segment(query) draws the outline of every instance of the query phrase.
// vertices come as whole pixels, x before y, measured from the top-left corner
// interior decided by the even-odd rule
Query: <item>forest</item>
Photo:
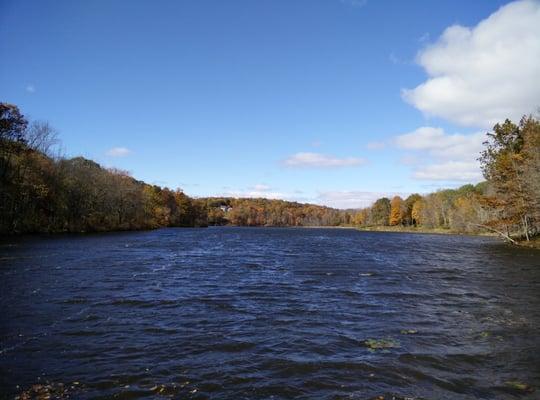
[[[48,123],[40,121],[28,121],[16,106],[0,102],[0,234],[25,233],[81,232],[150,229],[162,227],[202,227],[212,225],[280,226],[337,225],[346,223],[342,212],[327,207],[275,200],[259,199],[206,198],[195,199],[188,196],[180,189],[173,190],[135,180],[128,172],[117,169],[104,168],[95,162],[82,157],[66,158],[57,155],[58,135]]]
[[[192,199],[179,190],[175,191],[138,181],[125,172],[117,169],[105,169],[93,161],[80,157],[67,159],[53,154],[58,140],[56,132],[49,124],[37,121],[31,122],[27,121],[16,106],[0,102],[0,222],[0,233],[61,232],[79,232],[148,229],[169,226],[206,226],[206,211],[201,203]]]
[[[478,157],[486,180],[476,185],[465,185],[457,189],[447,189],[424,195],[413,194],[404,199],[399,196],[379,199],[370,207],[357,211],[350,220],[353,225],[365,227],[389,226],[404,227],[420,227],[426,229],[440,229],[456,233],[467,233],[494,232],[510,242],[529,241],[540,234],[540,121],[530,116],[524,116],[517,125],[507,119],[504,123],[495,125],[492,132],[487,133],[487,139],[484,143],[484,149]]]
[[[487,134],[484,150],[479,156],[485,181],[475,185],[465,185],[459,188],[442,190],[427,194],[412,194],[404,199],[398,196],[378,199],[371,207],[358,210],[339,210],[324,206],[279,200],[218,197],[202,198],[191,198],[180,189],[173,190],[136,180],[126,171],[102,167],[95,162],[82,157],[68,158],[57,155],[58,134],[47,122],[27,120],[16,105],[0,102],[0,234],[26,233],[81,232],[150,229],[162,227],[202,227],[211,225],[264,226],[351,226],[365,229],[392,227],[410,230],[421,229],[437,229],[457,233],[493,232],[512,242],[531,239],[540,233],[540,122],[532,116],[524,116],[517,125],[509,120],[494,126],[493,131]]]

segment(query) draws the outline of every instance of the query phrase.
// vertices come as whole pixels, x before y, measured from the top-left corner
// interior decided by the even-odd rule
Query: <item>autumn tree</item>
[[[50,157],[55,156],[54,149],[60,142],[57,131],[46,121],[32,121],[26,129],[24,137],[25,137],[25,141],[28,147],[34,150],[42,153]]]
[[[10,104],[0,102],[0,140],[3,146],[12,143],[25,143],[25,132],[28,122],[20,112],[17,106]]]
[[[418,225],[422,225],[424,223],[423,219],[423,215],[425,206],[425,201],[422,199],[424,198],[420,198],[415,201],[414,202],[411,209],[411,222],[414,226]]]
[[[405,211],[404,222],[408,225],[416,225],[416,222],[413,221],[412,211],[413,211],[414,204],[418,201],[422,199],[422,195],[416,193],[409,195],[405,200]]]
[[[370,219],[370,223],[374,225],[379,225],[383,226],[388,225],[389,221],[390,211],[391,207],[391,203],[390,199],[384,197],[377,200],[376,201],[371,208]]]
[[[28,123],[17,107],[13,105],[5,103],[0,103],[0,212],[0,229],[14,229],[14,223],[20,206],[18,195],[20,189],[22,170],[19,160],[24,150],[24,134]]]
[[[508,119],[502,124],[496,124],[492,132],[488,133],[488,140],[484,143],[486,148],[482,153],[480,159],[484,175],[487,180],[495,189],[496,197],[491,203],[500,210],[499,217],[491,222],[493,226],[510,226],[514,228],[527,240],[537,232],[538,198],[538,160],[537,156],[540,131],[539,121],[531,117],[523,117],[517,126]]]
[[[368,208],[363,208],[354,213],[351,219],[351,223],[358,226],[367,224],[369,219],[370,209]]]
[[[393,226],[402,224],[403,221],[406,215],[406,208],[405,204],[403,200],[400,196],[396,196],[392,198],[390,206],[389,225]]]
[[[537,234],[540,230],[540,121],[529,117],[523,124],[523,139],[524,143],[522,151],[523,157],[523,165],[522,169],[523,179],[523,183],[526,189],[526,196],[529,206],[528,215],[531,220],[531,231]]]

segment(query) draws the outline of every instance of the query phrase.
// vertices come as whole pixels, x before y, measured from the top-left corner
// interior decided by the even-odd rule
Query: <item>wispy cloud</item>
[[[229,187],[219,194],[219,196],[227,197],[248,198],[256,198],[277,199],[291,201],[305,201],[309,200],[300,196],[299,197],[299,193],[292,193],[279,191],[266,186],[257,188],[258,185],[254,185],[256,186],[250,188],[244,189],[234,189]]]
[[[252,189],[256,191],[263,192],[265,192],[271,190],[271,187],[267,185],[263,184],[255,184]]]
[[[130,155],[132,152],[128,148],[124,147],[116,147],[109,149],[106,153],[107,156],[114,157],[124,157]]]
[[[307,152],[299,152],[289,157],[283,161],[284,165],[289,167],[308,168],[332,168],[358,166],[365,164],[366,160],[361,158],[351,157],[340,158],[319,153]]]
[[[409,59],[399,57],[396,53],[392,52],[389,55],[389,59],[392,64],[397,65],[407,65],[412,64],[412,61],[408,60]]]
[[[482,180],[482,175],[480,171],[478,163],[474,161],[449,161],[447,162],[428,165],[421,167],[414,171],[413,178],[417,179],[426,180],[453,181],[476,182]]]
[[[378,199],[382,197],[388,197],[390,198],[396,195],[405,197],[410,193],[387,193],[364,191],[321,191],[316,200],[317,203],[340,209],[353,209],[366,207],[371,205]]]
[[[32,93],[31,94],[36,92],[36,89],[34,85],[33,84],[29,84],[25,87],[25,91],[28,93]]]
[[[447,134],[442,128],[425,126],[419,128],[412,132],[394,137],[394,144],[399,148],[413,152],[404,156],[400,160],[402,164],[415,165],[412,177],[415,179],[430,180],[459,181],[479,181],[482,177],[478,160],[485,138],[485,134],[481,132],[470,134]]]

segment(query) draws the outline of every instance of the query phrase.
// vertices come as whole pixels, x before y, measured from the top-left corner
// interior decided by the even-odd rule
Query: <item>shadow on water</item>
[[[361,399],[403,397],[433,399],[536,399],[540,383],[540,251],[505,246],[490,238],[411,234],[373,233],[333,229],[211,228],[207,229],[165,229],[148,232],[6,238],[0,242],[0,390],[4,398],[42,396],[81,398],[262,398],[356,398]]]

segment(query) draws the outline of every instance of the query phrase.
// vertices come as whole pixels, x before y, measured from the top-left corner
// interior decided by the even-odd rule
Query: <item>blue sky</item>
[[[540,104],[540,87],[525,80],[540,74],[539,32],[539,2],[532,0],[508,4],[504,1],[376,1],[372,0],[178,1],[0,1],[0,100],[17,104],[29,118],[48,120],[59,132],[67,156],[83,155],[107,166],[128,170],[139,179],[173,188],[180,187],[193,196],[222,195],[279,197],[343,207],[361,207],[383,194],[423,192],[480,180],[479,168],[474,160],[484,133],[494,121],[530,112]],[[529,63],[509,71],[515,51],[531,52]],[[509,85],[495,92],[489,91],[503,80]]]

